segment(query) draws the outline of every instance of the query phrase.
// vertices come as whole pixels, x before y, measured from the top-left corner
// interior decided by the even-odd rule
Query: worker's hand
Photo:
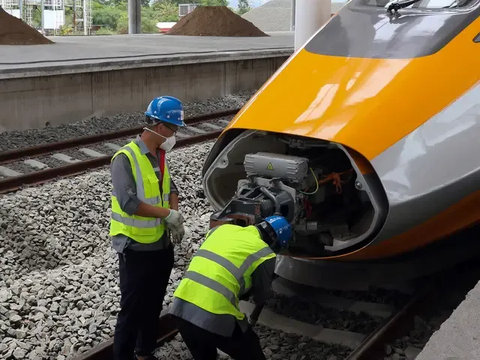
[[[170,212],[168,216],[164,218],[165,222],[168,224],[170,229],[180,227],[181,225],[183,226],[184,219],[182,215],[179,211],[171,209],[170,208]]]
[[[175,244],[180,244],[185,234],[185,230],[183,224],[182,224],[178,227],[169,227],[170,233],[171,233],[172,241]]]

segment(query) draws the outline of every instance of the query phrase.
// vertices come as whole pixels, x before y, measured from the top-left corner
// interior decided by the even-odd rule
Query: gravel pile
[[[351,350],[345,347],[333,345],[328,345],[305,336],[301,336],[270,329],[258,324],[255,327],[255,331],[259,337],[265,355],[268,360],[341,360],[347,357]],[[163,360],[177,359],[180,360],[189,360],[193,359],[190,354],[180,335],[177,335],[175,339],[159,348],[155,354],[158,359]],[[221,355],[218,358],[222,360],[231,359],[229,356]]]
[[[4,132],[0,134],[0,151],[5,151],[48,143],[58,142],[78,137],[87,136],[129,128],[135,127],[144,124],[144,112],[137,112],[135,113],[127,113],[106,117],[94,118],[69,124],[65,124],[38,129],[31,129],[23,131],[14,131]],[[253,91],[224,96],[226,97],[208,99],[204,101],[184,103],[185,117],[189,117],[241,107],[245,104],[256,91]]]
[[[0,359],[69,359],[74,353],[88,349],[112,336],[119,306],[118,270],[117,257],[111,247],[111,241],[108,235],[111,184],[109,168],[69,179],[62,180],[36,188],[27,189],[0,197],[0,265],[2,272],[0,279]],[[212,142],[176,150],[168,155],[171,171],[180,190],[180,207],[186,218],[186,235],[182,244],[176,247],[175,264],[165,301],[167,306],[171,301],[171,294],[178,284],[185,268],[207,230],[210,208],[205,199],[197,196],[201,191],[200,171],[205,156],[211,148]]]
[[[289,297],[275,293],[273,297],[268,301],[266,306],[276,313],[308,323],[317,325],[321,325],[326,328],[356,332],[364,334],[368,334],[377,328],[381,320],[376,319],[365,313],[361,313],[357,314],[353,312],[324,307],[314,302],[304,300],[298,297]]]

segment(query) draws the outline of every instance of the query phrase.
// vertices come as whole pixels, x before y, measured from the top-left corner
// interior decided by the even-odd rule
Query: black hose
[[[261,192],[271,200],[274,202],[275,206],[275,211],[274,215],[281,215],[280,209],[280,205],[275,196],[275,195],[266,188],[263,186],[261,186],[260,189]]]

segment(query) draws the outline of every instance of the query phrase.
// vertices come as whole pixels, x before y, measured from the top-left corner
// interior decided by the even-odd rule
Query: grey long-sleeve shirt
[[[136,185],[129,159],[125,154],[120,154],[116,156],[111,165],[111,175],[113,187],[121,209],[128,214],[132,215],[137,212],[138,207],[141,202],[137,196]],[[149,244],[140,244],[131,238],[124,235],[117,235],[112,238],[112,248],[119,253],[123,253],[124,249],[130,249],[136,251],[153,251],[163,249],[168,246],[170,241],[165,232],[161,239],[155,243]],[[151,163],[159,180],[161,179],[161,173],[158,160],[160,151],[157,152],[157,158],[152,155],[143,141],[142,141],[139,135],[134,141],[139,147],[142,154],[147,156]],[[171,178],[171,193],[178,193],[178,190]]]

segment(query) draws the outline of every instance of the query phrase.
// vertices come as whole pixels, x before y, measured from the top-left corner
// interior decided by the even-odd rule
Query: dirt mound
[[[206,36],[242,37],[257,37],[268,36],[254,25],[233,12],[225,6],[201,6],[196,8],[190,13],[177,22],[165,35]]]
[[[0,45],[29,45],[50,44],[54,43],[48,39],[36,30],[25,23],[21,20],[9,14],[0,7]]]

